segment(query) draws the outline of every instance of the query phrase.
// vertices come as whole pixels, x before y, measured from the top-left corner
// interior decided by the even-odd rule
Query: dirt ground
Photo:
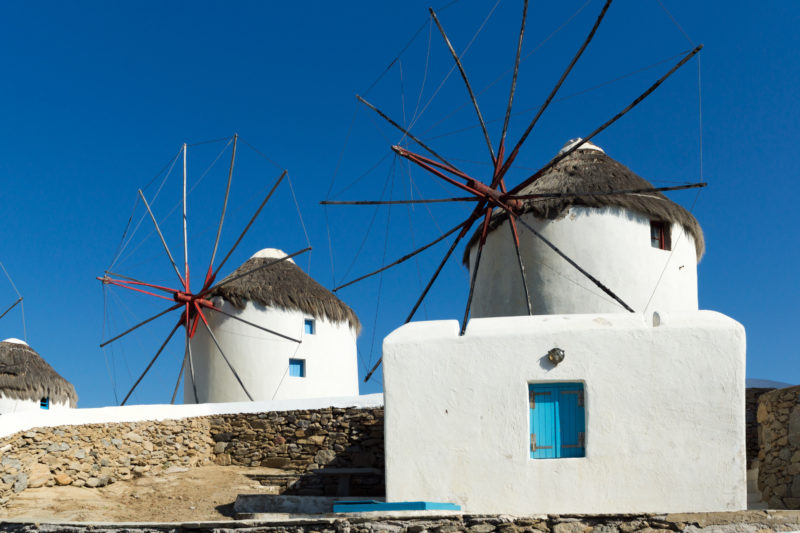
[[[274,493],[274,488],[262,486],[250,476],[274,472],[269,469],[257,469],[229,466],[223,467],[214,465],[125,481],[119,481],[101,488],[59,486],[28,489],[13,497],[0,511],[0,520],[25,518],[31,521],[108,521],[167,522],[233,519],[232,506],[238,494]]]

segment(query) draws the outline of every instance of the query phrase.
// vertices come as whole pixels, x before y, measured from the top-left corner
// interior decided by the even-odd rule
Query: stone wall
[[[769,504],[770,508],[781,509],[800,509],[800,386],[794,386],[769,392],[761,396],[758,407],[757,418],[759,425],[759,466],[758,487],[762,494],[762,499]]]
[[[547,533],[766,533],[800,530],[800,513],[792,511],[747,511],[743,512],[679,514],[671,515],[634,515],[574,516],[542,515],[531,517],[515,517],[504,515],[459,515],[436,516],[432,514],[412,516],[362,516],[350,515],[319,517],[293,517],[288,520],[251,520],[181,523],[127,523],[118,525],[106,523],[46,523],[0,522],[1,531],[20,533],[178,533],[186,532],[233,533],[238,531],[269,533]]]
[[[97,487],[143,475],[158,475],[179,468],[199,467],[212,463],[276,469],[281,492],[301,494],[335,494],[339,477],[334,469],[348,469],[358,473],[351,478],[352,495],[380,496],[384,494],[383,463],[383,408],[326,408],[326,409],[212,416],[174,420],[63,426],[33,429],[0,439],[0,504],[6,502],[10,494],[30,488],[58,485]]]
[[[767,392],[774,390],[774,388],[746,388],[746,443],[747,465],[748,469],[756,467],[755,462],[758,457],[759,448],[758,435],[758,429],[759,425],[757,419],[758,402],[761,396]]]

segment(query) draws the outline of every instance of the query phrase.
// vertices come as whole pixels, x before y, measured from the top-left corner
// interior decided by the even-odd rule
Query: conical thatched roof
[[[606,155],[602,150],[587,142],[582,148],[575,151],[546,172],[537,180],[519,192],[520,195],[543,193],[577,193],[608,192],[619,190],[654,188],[652,184],[632,171],[627,167]],[[544,198],[524,200],[523,212],[532,212],[537,218],[554,219],[561,217],[573,206],[581,206],[598,208],[609,207],[621,207],[653,219],[682,225],[687,232],[693,236],[698,260],[703,256],[705,244],[702,230],[695,217],[684,208],[672,201],[660,192],[634,194],[553,198]],[[496,228],[509,217],[505,212],[496,211],[490,223],[490,232]],[[470,248],[477,243],[480,235],[479,229],[471,238],[464,252],[463,263],[468,266]],[[565,144],[565,149],[570,146],[572,142]]]
[[[362,325],[353,310],[303,271],[289,259],[260,270],[229,283],[220,282],[221,286],[210,293],[209,297],[220,296],[242,310],[249,300],[268,307],[278,307],[290,310],[296,310],[320,318],[325,318],[332,322],[347,322],[359,333]],[[283,251],[268,248],[257,253],[225,279],[234,277],[286,256]]]
[[[52,403],[69,403],[71,407],[76,407],[78,397],[72,384],[59,375],[44,359],[25,343],[16,339],[10,339],[0,342],[0,393],[6,397],[21,400],[29,400],[38,401],[43,398],[49,398]]]

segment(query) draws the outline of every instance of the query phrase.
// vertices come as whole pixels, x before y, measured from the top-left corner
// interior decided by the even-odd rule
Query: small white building
[[[387,336],[383,345],[386,440],[386,501],[422,500],[454,502],[470,513],[547,514],[583,514],[730,511],[746,508],[745,399],[745,331],[739,322],[715,312],[698,310],[696,264],[703,251],[702,231],[693,216],[660,194],[531,199],[522,215],[528,223],[635,309],[632,314],[614,302],[528,230],[520,229],[521,255],[526,269],[534,315],[528,316],[516,252],[507,217],[496,216],[480,261],[471,318],[463,336],[456,321],[408,323]],[[571,154],[524,192],[599,192],[653,187],[593,145]],[[475,239],[464,256],[474,266]]]
[[[229,283],[221,282],[219,288],[208,296],[217,307],[236,318],[212,311],[206,311],[210,326],[225,355],[254,399],[258,401],[310,398],[358,396],[357,338],[361,325],[355,313],[344,303],[300,269],[290,258]],[[191,341],[195,381],[199,403],[248,401],[246,394],[204,327],[200,325]],[[225,279],[229,279],[286,256],[285,252],[275,249],[266,249],[258,252]],[[184,375],[184,403],[195,403],[190,371],[187,360]],[[257,328],[247,322],[266,328],[274,334]]]
[[[23,411],[71,408],[76,407],[78,397],[72,384],[59,375],[43,358],[23,341],[15,338],[10,338],[0,342],[0,415]]]
[[[685,209],[658,192],[635,194],[525,199],[522,218],[589,273],[609,288],[637,312],[698,310],[696,266],[704,251],[703,233],[696,219]],[[516,224],[520,235],[520,253],[525,269],[533,314],[609,313],[628,312],[522,225]],[[472,317],[528,315],[523,284],[508,218],[504,212],[497,212],[492,221],[480,261],[471,313]],[[594,144],[586,143],[518,194],[577,193],[595,193],[654,188],[652,184],[609,156]],[[470,269],[474,268],[478,237],[476,233],[466,248],[464,262]],[[576,141],[568,141],[562,151],[569,149]]]

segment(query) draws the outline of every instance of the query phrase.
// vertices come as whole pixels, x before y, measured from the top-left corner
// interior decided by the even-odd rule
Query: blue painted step
[[[406,502],[381,502],[373,500],[359,500],[355,501],[339,501],[333,504],[333,512],[338,513],[373,512],[376,511],[408,511],[431,510],[440,510],[457,511],[461,510],[460,506],[452,503],[418,501]]]

